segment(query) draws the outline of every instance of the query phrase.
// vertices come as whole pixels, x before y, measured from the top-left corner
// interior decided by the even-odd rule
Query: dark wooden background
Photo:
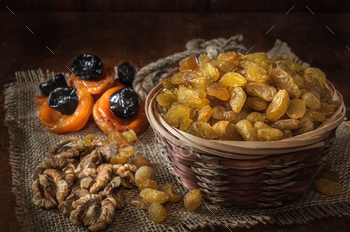
[[[304,1],[296,0],[270,0],[266,1],[260,0],[189,0],[2,0],[3,6],[0,10],[7,10],[4,6],[8,6],[11,10],[22,11],[88,11],[99,12],[103,11],[120,12],[287,12],[290,8],[294,6],[294,12],[308,12],[307,5],[314,12],[350,12],[350,0],[319,0],[321,1],[309,0]]]

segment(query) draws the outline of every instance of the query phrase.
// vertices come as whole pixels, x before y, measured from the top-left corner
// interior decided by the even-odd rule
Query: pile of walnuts
[[[83,141],[72,138],[60,143],[47,152],[48,159],[34,171],[32,188],[34,204],[41,208],[50,209],[58,207],[63,216],[67,216],[74,225],[87,227],[92,231],[98,231],[111,224],[116,209],[123,210],[126,206],[126,194],[125,189],[140,188],[140,197],[133,199],[130,203],[140,209],[147,211],[151,220],[159,223],[165,220],[166,212],[162,204],[179,202],[180,197],[169,183],[158,187],[155,177],[155,172],[149,167],[150,162],[145,156],[136,156],[129,163],[127,162],[134,154],[133,144],[139,143],[134,131],[130,130],[122,133],[112,132],[105,141],[99,139],[95,140],[92,135],[88,134]],[[194,211],[199,207],[202,198],[200,190],[192,190],[184,198],[184,206],[189,211]]]
[[[139,142],[134,131],[127,131],[122,133],[116,133],[108,137],[106,141],[100,140],[94,140],[91,135],[87,135],[84,141],[73,138],[60,143],[47,152],[48,159],[35,170],[32,187],[34,204],[41,208],[50,209],[58,207],[59,211],[65,216],[69,216],[70,221],[77,226],[84,226],[93,231],[98,231],[106,228],[106,225],[111,224],[116,209],[123,210],[126,205],[125,196],[126,198],[125,188],[135,188],[135,173],[138,168],[133,162],[126,163],[127,158],[133,156],[133,149],[132,145]],[[114,164],[109,162],[113,159],[116,160],[125,160],[123,164]],[[149,165],[148,159],[142,156],[142,160],[147,160]]]

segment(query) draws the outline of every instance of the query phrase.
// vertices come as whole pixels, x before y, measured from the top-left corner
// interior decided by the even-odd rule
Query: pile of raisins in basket
[[[264,53],[256,53],[247,55],[237,54],[234,51],[219,55],[215,61],[203,54],[198,57],[188,57],[180,61],[178,73],[163,81],[163,88],[157,96],[157,109],[168,124],[201,138],[210,139],[244,141],[274,141],[288,138],[314,130],[336,112],[340,103],[332,100],[332,95],[325,85],[326,75],[318,68],[304,68],[287,58],[277,57],[271,59]]]

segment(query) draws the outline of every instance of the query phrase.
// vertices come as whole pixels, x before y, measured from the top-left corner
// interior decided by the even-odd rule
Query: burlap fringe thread
[[[39,70],[23,71],[15,73],[16,80],[15,82],[5,86],[5,107],[6,111],[5,124],[9,129],[10,141],[10,147],[9,151],[12,174],[13,187],[12,191],[16,196],[17,203],[16,212],[17,217],[22,227],[22,231],[31,231],[29,224],[34,223],[26,221],[26,214],[28,213],[19,206],[26,204],[23,194],[26,190],[23,184],[26,181],[23,168],[26,161],[23,155],[23,132],[21,129],[21,124],[23,120],[18,118],[18,97],[19,95],[17,85],[21,83],[25,83],[42,82],[52,77],[55,73],[47,71],[45,75],[40,68]],[[282,225],[286,225],[306,223],[313,220],[331,216],[333,217],[350,216],[350,201],[333,203],[331,201],[327,204],[304,206],[300,206],[297,208],[293,208],[278,210],[271,210],[263,215],[243,215],[233,216],[227,220],[222,220],[222,222],[205,217],[199,218],[195,218],[195,220],[185,220],[180,224],[172,228],[168,228],[169,231],[187,231],[193,229],[206,227],[223,226],[230,228],[241,227],[250,227],[260,223],[276,223]],[[274,48],[284,46],[281,41],[277,41]],[[307,67],[307,63],[298,62]],[[349,122],[345,122],[346,126],[350,127]],[[66,78],[69,79],[69,74],[66,74]]]

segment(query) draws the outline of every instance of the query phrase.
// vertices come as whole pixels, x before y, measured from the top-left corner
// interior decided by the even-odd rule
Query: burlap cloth
[[[349,140],[350,136],[349,123],[345,122],[339,126],[336,134],[337,138],[333,147],[326,156],[332,161],[332,169],[337,171],[342,175],[339,182],[343,187],[343,193],[339,196],[329,197],[317,192],[311,183],[305,192],[292,201],[286,202],[282,206],[270,208],[225,208],[214,205],[204,199],[201,205],[195,212],[186,212],[182,200],[175,204],[166,204],[167,218],[163,223],[155,223],[149,220],[147,214],[128,203],[123,211],[116,211],[112,225],[108,227],[107,231],[187,231],[191,229],[207,226],[225,226],[229,228],[240,227],[250,227],[260,223],[270,223],[287,224],[304,223],[321,217],[350,215],[350,145]],[[58,135],[48,132],[41,124],[38,117],[38,110],[34,104],[34,97],[40,94],[38,84],[52,77],[53,73],[48,72],[44,74],[40,69],[36,71],[17,72],[15,82],[6,86],[5,95],[5,103],[6,113],[5,122],[9,129],[11,141],[10,146],[10,163],[12,167],[13,179],[13,191],[17,197],[16,213],[24,231],[85,231],[69,223],[68,217],[63,217],[57,209],[51,210],[40,209],[33,205],[31,188],[32,182],[32,175],[37,166],[45,160],[45,154],[47,150],[61,141],[74,136],[82,140],[87,133],[91,133],[96,138],[105,138],[106,136],[94,123],[89,122],[83,130],[77,133]],[[156,171],[158,184],[171,183],[179,194],[183,196],[188,192],[178,181],[175,175],[167,168],[167,164],[159,153],[166,152],[156,148],[154,132],[150,129],[139,138],[145,146],[145,150],[138,149],[137,153],[145,155],[151,160],[151,167]],[[199,47],[198,42],[205,46],[204,41],[199,40],[191,41],[187,45],[187,49],[194,44],[197,48],[197,52],[205,51],[213,57],[217,52],[229,50],[230,46],[223,47],[228,40],[220,39],[216,41],[218,49],[213,52],[213,48]],[[291,51],[287,44],[277,40],[274,48],[269,51],[269,55],[281,55],[288,56],[297,62],[302,63]],[[150,69],[148,65],[138,73],[148,75],[156,70],[155,66],[162,66],[158,63]],[[127,202],[138,195],[139,190],[127,190]],[[244,37],[234,37],[238,50],[245,51],[240,43]],[[163,76],[167,73],[163,71],[152,76],[152,85],[158,82],[153,80],[157,74]],[[209,41],[207,45],[214,44]]]

